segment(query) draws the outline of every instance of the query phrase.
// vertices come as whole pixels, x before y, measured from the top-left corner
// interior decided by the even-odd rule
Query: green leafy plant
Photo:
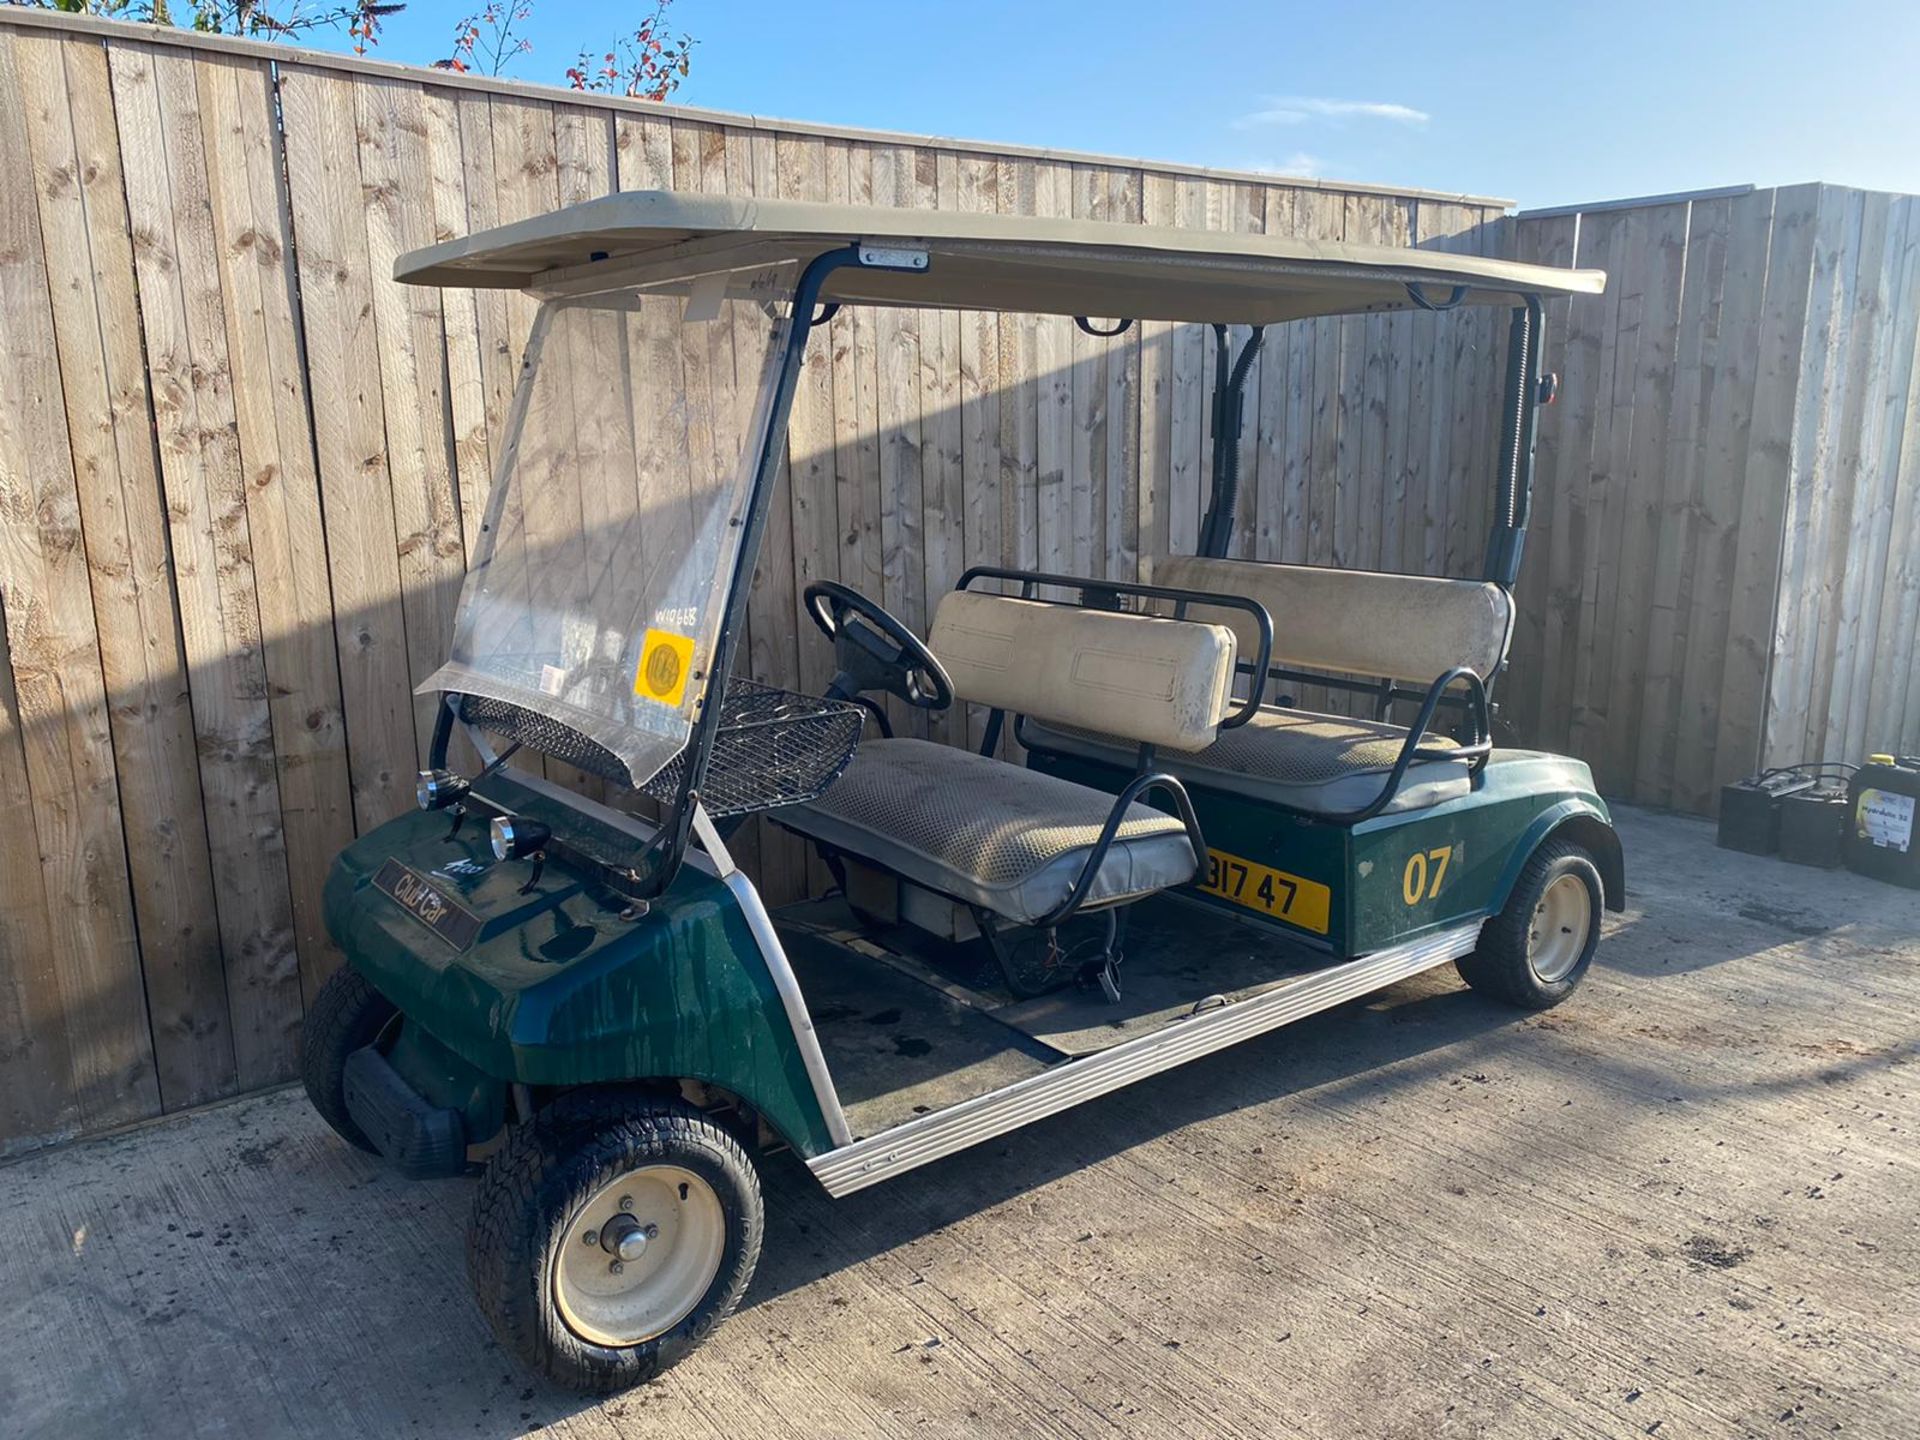
[[[434,67],[457,73],[479,72],[497,77],[514,58],[532,51],[532,41],[514,31],[516,26],[524,26],[533,16],[533,0],[512,0],[508,3],[492,0],[481,11],[457,22],[452,55],[434,62]]]
[[[671,0],[655,0],[653,12],[630,36],[623,36],[596,59],[593,51],[585,46],[565,75],[574,89],[663,102],[688,77],[694,39],[686,33],[671,33],[665,22]]]
[[[159,25],[184,24],[199,32],[271,40],[288,39],[321,30],[342,30],[349,36],[355,53],[364,54],[377,44],[382,21],[403,10],[404,4],[369,0],[195,0],[178,15],[166,0],[7,0],[24,6]]]

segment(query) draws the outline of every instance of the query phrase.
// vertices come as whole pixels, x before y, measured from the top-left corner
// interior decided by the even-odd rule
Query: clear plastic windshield
[[[743,532],[742,519],[783,353],[793,278],[785,269],[713,275],[668,286],[546,302],[536,318],[472,569],[465,578],[449,660],[419,688],[487,697],[543,715],[611,752],[641,785],[685,748],[714,650]]]

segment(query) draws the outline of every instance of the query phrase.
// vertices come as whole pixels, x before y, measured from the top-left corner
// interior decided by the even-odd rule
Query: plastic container
[[[1909,888],[1920,888],[1920,757],[1874,756],[1853,775],[1849,788],[1846,862],[1853,871]]]

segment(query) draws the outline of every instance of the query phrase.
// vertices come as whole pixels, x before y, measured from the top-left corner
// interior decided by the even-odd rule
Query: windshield
[[[536,318],[472,567],[464,583],[449,660],[419,688],[488,697],[547,716],[612,752],[640,786],[684,749],[705,684],[739,547],[744,512],[784,344],[793,276],[783,269],[718,274],[664,287],[545,302]]]

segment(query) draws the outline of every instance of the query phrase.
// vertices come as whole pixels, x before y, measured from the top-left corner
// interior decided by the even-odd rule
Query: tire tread
[[[1571,993],[1588,970],[1599,935],[1604,880],[1590,851],[1573,840],[1549,838],[1540,844],[1528,858],[1503,909],[1485,921],[1475,950],[1455,961],[1458,972],[1474,990],[1523,1008],[1537,1010],[1550,1008]],[[1532,913],[1548,882],[1570,860],[1584,866],[1594,914],[1586,954],[1569,975],[1551,984],[1540,982],[1528,959],[1528,935]]]
[[[300,1055],[301,1078],[311,1103],[337,1134],[355,1147],[371,1154],[379,1152],[350,1117],[345,1103],[343,1075],[346,1059],[353,1051],[372,1043],[395,1013],[395,1007],[369,981],[344,963],[323,983],[304,1019]]]
[[[758,1263],[765,1228],[753,1162],[731,1133],[683,1102],[642,1090],[581,1091],[562,1097],[510,1130],[505,1144],[488,1163],[475,1196],[468,1232],[467,1262],[477,1302],[497,1340],[534,1369],[558,1383],[589,1393],[608,1393],[649,1381],[690,1352],[736,1308]],[[703,1155],[728,1173],[747,1200],[736,1247],[731,1223],[728,1249],[712,1288],[690,1317],[665,1335],[631,1348],[613,1349],[592,1344],[567,1332],[547,1294],[546,1213],[565,1206],[583,1174],[618,1160],[656,1157],[664,1160]]]

